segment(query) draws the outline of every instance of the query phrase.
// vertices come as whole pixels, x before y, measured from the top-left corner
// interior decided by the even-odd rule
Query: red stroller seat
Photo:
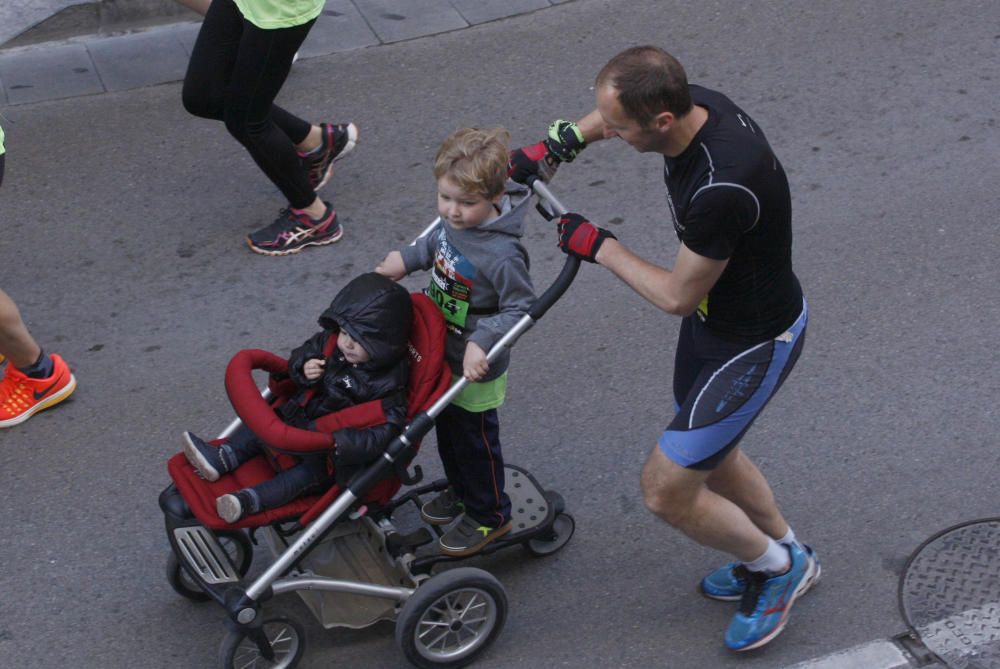
[[[246,349],[235,355],[226,369],[226,390],[237,415],[259,438],[275,450],[275,460],[280,468],[288,454],[326,451],[334,447],[333,432],[344,427],[362,428],[386,422],[380,400],[364,403],[324,416],[316,421],[317,432],[295,428],[284,423],[274,410],[297,390],[293,382],[279,379],[287,372],[287,360],[271,353],[257,349]],[[283,506],[247,516],[232,524],[225,522],[216,514],[216,500],[219,496],[256,485],[273,477],[277,470],[267,455],[259,455],[213,483],[200,478],[181,452],[168,460],[168,471],[178,490],[198,520],[209,529],[226,529],[258,527],[281,521],[296,519],[304,526],[320,514],[340,493],[339,487],[334,485],[322,495],[302,496]],[[451,379],[450,370],[443,360],[445,333],[444,321],[436,305],[423,294],[415,293],[411,295],[413,305],[413,322],[409,339],[410,372],[407,401],[407,419],[428,408],[448,389]],[[397,476],[382,481],[363,497],[362,502],[387,504],[402,485]],[[272,392],[272,399],[263,398],[252,377],[253,369],[262,369],[270,373],[268,385]],[[332,351],[336,337],[329,337],[327,344]]]

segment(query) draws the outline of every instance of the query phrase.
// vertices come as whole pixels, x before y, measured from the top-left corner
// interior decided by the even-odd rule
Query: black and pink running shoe
[[[251,250],[260,254],[274,256],[283,256],[297,253],[307,246],[316,246],[329,244],[339,241],[343,235],[343,228],[337,221],[336,213],[330,202],[324,202],[327,212],[319,219],[313,219],[306,212],[290,207],[282,210],[277,219],[272,224],[247,236],[247,243]]]
[[[300,155],[307,170],[310,184],[316,192],[328,182],[333,173],[334,163],[343,158],[353,150],[357,142],[358,136],[358,129],[353,123],[339,124],[320,124],[322,134],[321,146],[309,153]]]

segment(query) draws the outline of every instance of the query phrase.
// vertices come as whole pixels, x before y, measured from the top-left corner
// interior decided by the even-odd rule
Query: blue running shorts
[[[682,321],[675,359],[674,380],[675,416],[659,439],[659,447],[670,460],[686,468],[707,470],[714,469],[736,445],[781,385],[799,358],[804,343],[809,307],[804,299],[802,312],[790,328],[778,337],[752,346],[727,340],[709,331],[694,314]]]

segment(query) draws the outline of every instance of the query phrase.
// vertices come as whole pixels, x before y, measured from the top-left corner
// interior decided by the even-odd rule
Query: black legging
[[[233,0],[213,0],[198,35],[185,77],[182,96],[185,109],[195,116],[224,121],[227,129],[248,151],[260,168],[285,196],[293,208],[304,208],[313,203],[316,197],[295,147],[307,137],[311,124],[272,104],[290,71],[293,58],[312,27],[314,20],[297,27],[267,30],[259,28],[243,18]]]

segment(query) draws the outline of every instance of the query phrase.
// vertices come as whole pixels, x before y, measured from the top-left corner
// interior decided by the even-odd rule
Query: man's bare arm
[[[605,123],[601,115],[597,109],[594,110],[579,120],[577,125],[587,145],[604,138]]]
[[[608,239],[601,246],[596,256],[596,260],[656,307],[668,313],[684,316],[691,315],[727,267],[728,260],[715,260],[696,254],[682,243],[677,255],[673,270],[663,268],[641,258],[615,239]]]

